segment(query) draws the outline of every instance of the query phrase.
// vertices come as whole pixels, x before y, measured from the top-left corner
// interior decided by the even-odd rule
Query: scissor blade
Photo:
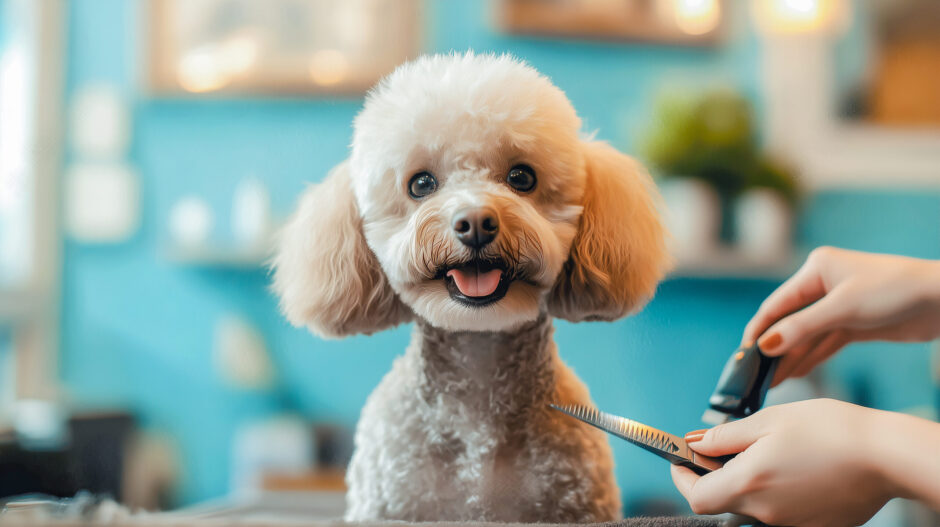
[[[685,464],[693,462],[688,447],[684,439],[632,420],[600,411],[594,408],[578,405],[560,405],[550,404],[551,407],[579,420],[612,434],[649,451],[675,464]]]

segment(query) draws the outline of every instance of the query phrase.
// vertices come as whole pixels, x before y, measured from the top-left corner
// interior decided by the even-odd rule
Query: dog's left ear
[[[658,283],[668,269],[671,261],[665,245],[665,233],[656,208],[658,193],[650,177],[638,162],[602,142],[584,142],[583,147],[587,174],[582,213],[578,232],[571,246],[569,259],[551,291],[548,301],[549,312],[554,316],[577,322],[587,320],[614,320],[642,307],[652,296]]]

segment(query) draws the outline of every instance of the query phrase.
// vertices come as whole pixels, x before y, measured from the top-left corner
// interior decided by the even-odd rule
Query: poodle
[[[510,56],[467,54],[424,56],[401,66],[372,89],[355,121],[350,157],[333,169],[322,183],[308,188],[284,230],[274,262],[273,286],[288,321],[326,339],[373,332],[414,321],[411,343],[367,400],[355,435],[355,450],[348,469],[347,520],[596,522],[620,519],[621,505],[606,435],[550,409],[548,402],[591,404],[587,388],[560,359],[553,338],[552,317],[575,321],[617,319],[640,308],[651,296],[669,265],[654,184],[639,164],[608,145],[578,136],[581,122],[564,93],[533,68]]]

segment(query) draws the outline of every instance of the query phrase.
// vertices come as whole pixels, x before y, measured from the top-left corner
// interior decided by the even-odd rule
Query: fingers
[[[813,352],[825,338],[825,334],[814,336],[809,341],[796,346],[781,358],[776,371],[772,382],[772,386],[776,386],[788,378],[792,376],[794,371],[797,367],[807,355]]]
[[[700,435],[695,432],[691,432],[686,436],[690,448],[702,454],[710,456],[719,456],[739,453],[763,436],[763,422],[767,412],[763,410],[749,417],[717,426],[705,431],[704,435]]]
[[[819,334],[839,328],[849,315],[851,310],[855,308],[843,289],[837,288],[824,297],[808,307],[785,317],[772,325],[760,338],[758,343],[762,351],[771,356],[778,356],[786,354],[797,346],[807,342]]]
[[[719,469],[700,477],[687,468],[676,466],[671,467],[672,478],[676,487],[688,502],[695,514],[717,514],[727,512],[741,512],[741,500],[748,480],[748,464],[754,462],[746,459],[749,452],[742,452],[766,434],[764,423],[767,418],[773,420],[773,414],[766,409],[747,418],[717,426],[705,432],[700,440],[689,442],[689,446],[700,453],[712,456],[739,454]],[[698,437],[695,431],[686,436]]]
[[[742,341],[742,345],[754,342],[769,327],[780,319],[816,301],[824,296],[826,292],[825,287],[814,260],[810,259],[792,276],[786,281],[763,302],[757,312],[747,325],[745,329]]]
[[[673,480],[676,486],[686,499],[695,514],[717,514],[734,511],[737,507],[736,501],[739,497],[742,478],[737,474],[738,470],[733,464],[734,459],[722,468],[700,477],[695,475],[689,468],[674,466],[672,470]]]
[[[793,370],[791,376],[796,377],[802,377],[806,375],[818,365],[826,360],[837,352],[852,340],[845,331],[835,331],[825,336],[818,345],[802,358]]]
[[[846,345],[856,339],[843,329],[832,332],[824,332],[811,337],[809,341],[799,344],[786,353],[781,359],[772,382],[772,386],[776,386],[788,378],[795,377],[803,377]]]
[[[727,477],[720,474],[724,468],[700,477],[687,467],[672,464],[671,473],[674,484],[689,504],[695,514],[719,514],[728,511],[730,488],[726,488],[721,492],[721,484]],[[702,480],[708,478],[703,485]]]
[[[691,470],[689,468],[677,465],[671,465],[671,474],[673,482],[677,489],[687,501],[689,501],[694,484],[700,477]]]

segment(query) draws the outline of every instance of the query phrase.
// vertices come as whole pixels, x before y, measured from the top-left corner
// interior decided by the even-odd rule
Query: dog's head
[[[283,310],[291,321],[325,337],[374,332],[419,317],[437,327],[450,330],[508,330],[545,312],[570,320],[615,319],[640,306],[652,294],[667,265],[664,236],[655,207],[655,188],[639,164],[604,144],[579,139],[580,121],[564,94],[532,68],[508,56],[462,55],[424,57],[400,67],[370,93],[356,121],[351,158],[334,169],[324,182],[308,190],[284,232],[275,265],[275,284]]]

